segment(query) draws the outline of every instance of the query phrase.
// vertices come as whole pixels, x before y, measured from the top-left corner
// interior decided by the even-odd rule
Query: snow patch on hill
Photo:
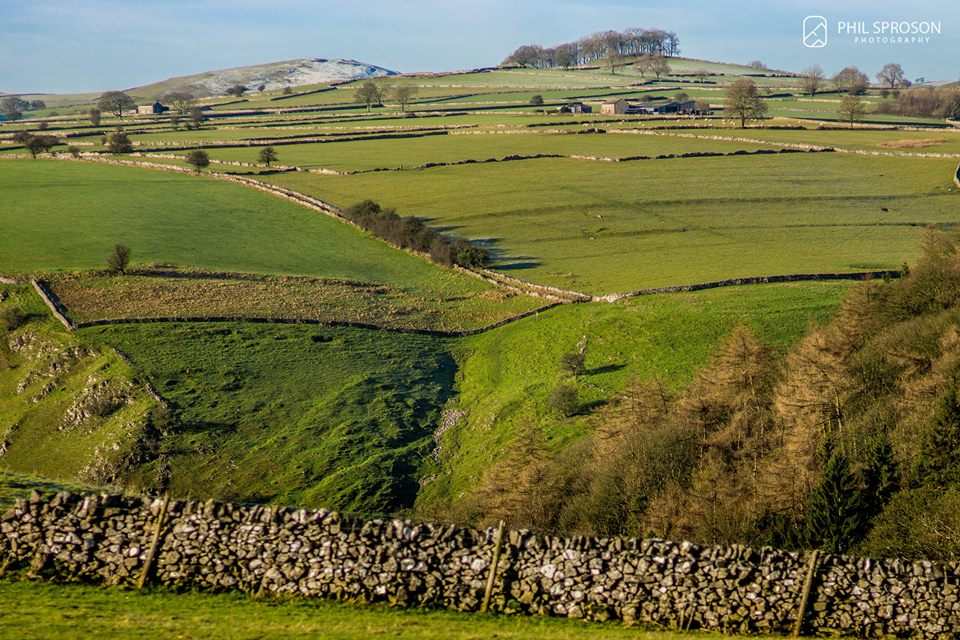
[[[224,94],[228,88],[240,84],[252,91],[264,84],[268,91],[305,85],[334,83],[360,79],[396,75],[394,71],[354,60],[340,59],[302,58],[293,60],[213,71],[194,75],[175,78],[141,88],[138,93],[149,93],[177,91],[187,91],[198,97]]]

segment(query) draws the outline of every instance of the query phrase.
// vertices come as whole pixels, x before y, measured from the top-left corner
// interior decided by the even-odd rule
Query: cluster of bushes
[[[385,209],[379,204],[369,199],[347,208],[344,212],[345,217],[366,230],[398,247],[429,254],[430,258],[434,261],[447,266],[454,265],[470,268],[483,267],[490,260],[488,251],[461,238],[453,238],[437,232],[429,227],[419,218],[399,215],[392,209]]]
[[[881,113],[919,117],[934,117],[954,119],[960,119],[960,88],[952,87],[916,87],[894,92],[894,99],[881,103],[877,110]]]
[[[107,149],[110,153],[115,155],[133,153],[133,144],[127,133],[121,129],[107,135],[102,136],[101,142]]]
[[[854,287],[832,322],[812,329],[787,355],[760,342],[748,327],[735,329],[687,388],[677,392],[655,381],[637,381],[593,416],[587,437],[559,451],[545,441],[544,431],[538,423],[521,430],[497,465],[493,465],[453,516],[483,522],[505,519],[511,526],[596,535],[654,536],[710,543],[825,549],[830,552],[956,560],[960,555],[960,237],[930,231],[921,259],[898,282],[868,282]],[[557,414],[574,415],[572,385],[565,382],[549,398]],[[584,348],[563,357],[562,369],[573,378],[583,367]]]
[[[35,159],[39,153],[47,153],[55,146],[60,143],[59,139],[54,136],[44,135],[36,135],[26,132],[19,132],[12,137],[15,143],[24,145]]]

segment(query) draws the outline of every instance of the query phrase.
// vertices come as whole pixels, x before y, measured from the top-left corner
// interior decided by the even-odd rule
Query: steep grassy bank
[[[807,283],[745,287],[639,298],[612,305],[595,304],[566,306],[460,342],[456,349],[459,366],[455,398],[447,405],[439,456],[417,501],[420,510],[449,517],[451,508],[478,487],[486,472],[516,447],[524,434],[532,430],[542,435],[548,448],[557,452],[595,428],[595,415],[633,380],[657,381],[673,391],[685,387],[724,337],[739,323],[750,327],[779,352],[785,352],[811,325],[827,321],[849,285],[845,283]],[[562,384],[575,387],[577,408],[572,416],[559,415],[550,397]],[[573,377],[562,365],[563,355],[576,351],[581,343],[586,345],[586,363],[582,374]]]
[[[0,285],[0,323],[0,465],[53,478],[80,480],[93,483],[112,482],[141,460],[153,436],[152,415],[159,404],[128,363],[109,345],[94,346],[67,332],[47,315],[45,309],[31,290],[23,286]]]
[[[366,330],[241,324],[198,325],[170,324],[99,327],[81,330],[78,335],[93,344],[113,345],[125,353],[137,371],[151,381],[170,404],[172,415],[156,459],[132,475],[146,484],[152,473],[167,476],[175,494],[310,505],[373,513],[397,510],[413,503],[421,461],[431,447],[431,434],[441,407],[451,394],[455,366],[443,339]]]

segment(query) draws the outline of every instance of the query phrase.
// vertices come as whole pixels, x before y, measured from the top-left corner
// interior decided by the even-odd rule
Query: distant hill
[[[269,91],[304,85],[333,83],[366,78],[397,75],[394,71],[354,60],[313,58],[302,58],[291,60],[219,70],[172,78],[140,87],[130,88],[128,92],[139,97],[156,98],[174,91],[185,91],[197,97],[205,97],[224,94],[229,87],[239,84],[252,90],[264,84]]]

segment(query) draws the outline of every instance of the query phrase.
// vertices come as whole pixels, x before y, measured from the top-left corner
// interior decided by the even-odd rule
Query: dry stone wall
[[[792,630],[803,608],[803,632],[951,639],[960,634],[959,565],[828,556],[811,564],[817,556],[774,550],[620,538],[554,537],[519,531],[497,532],[399,520],[363,520],[329,511],[62,493],[45,497],[35,494],[0,517],[0,570],[57,580],[134,586],[144,581],[176,589],[227,590],[474,611],[481,609],[490,575],[491,611],[658,624],[674,628],[779,633]],[[801,607],[805,575],[814,568],[809,606]]]

